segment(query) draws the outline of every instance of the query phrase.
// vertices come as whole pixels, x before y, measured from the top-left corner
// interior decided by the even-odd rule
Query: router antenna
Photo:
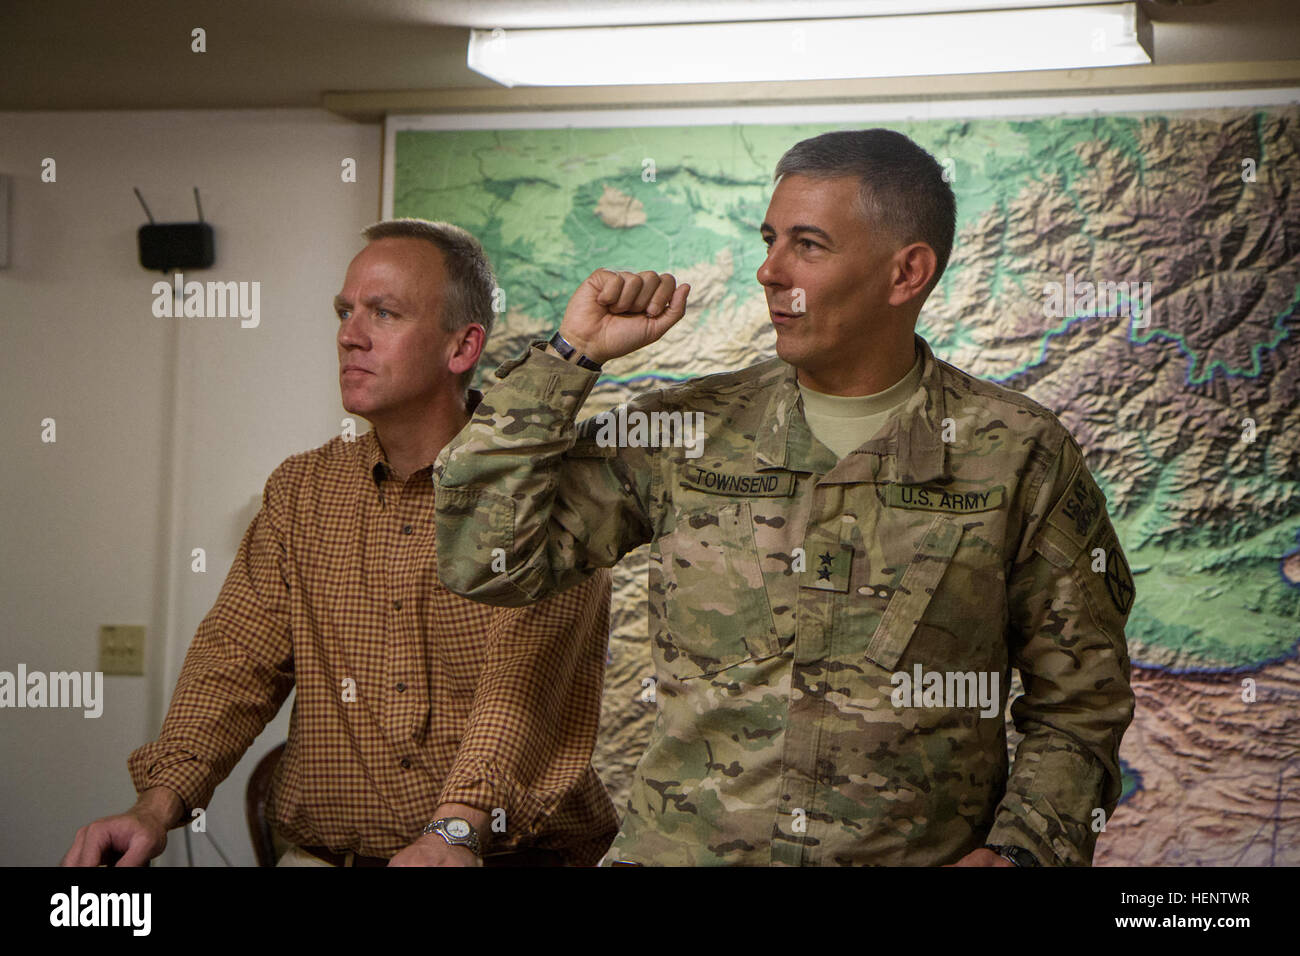
[[[133,187],[133,190],[149,219],[151,225],[156,223],[143,197],[138,188]]]

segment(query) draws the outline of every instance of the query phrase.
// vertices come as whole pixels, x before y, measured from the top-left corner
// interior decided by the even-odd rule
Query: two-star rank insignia
[[[814,551],[813,559],[803,573],[801,585],[805,587],[841,592],[847,592],[849,588],[849,578],[852,564],[853,546],[841,544]]]

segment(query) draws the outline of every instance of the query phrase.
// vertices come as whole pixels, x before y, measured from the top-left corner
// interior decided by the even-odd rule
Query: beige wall
[[[0,173],[12,176],[9,268],[0,270],[0,391],[9,441],[0,462],[0,670],[96,670],[100,623],[147,626],[146,677],[105,677],[103,715],[91,720],[72,710],[0,709],[0,865],[57,863],[81,823],[126,808],[135,796],[124,764],[130,751],[156,734],[188,642],[216,596],[270,471],[288,455],[319,445],[338,433],[340,417],[331,300],[351,256],[362,245],[357,230],[378,217],[381,131],[315,110],[0,113]],[[193,220],[195,184],[216,234],[217,264],[191,278],[261,282],[261,325],[245,330],[237,319],[159,319],[152,314],[154,274],[137,264],[136,229],[146,219],[130,189],[139,185],[158,221]],[[253,863],[241,802],[252,763],[287,733],[287,705],[212,800],[207,829],[234,863]],[[194,835],[196,862],[221,864],[206,837]],[[184,862],[184,836],[174,830],[163,862]],[[340,162],[347,156],[357,161],[357,183],[341,183]],[[207,573],[191,572],[191,549],[206,549]],[[57,442],[41,442],[41,420],[56,419]],[[57,182],[41,182],[41,162],[56,160]]]

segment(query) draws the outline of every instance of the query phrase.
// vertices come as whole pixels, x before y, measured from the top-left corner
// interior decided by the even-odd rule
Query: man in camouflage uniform
[[[762,234],[770,250],[759,272],[777,337],[775,360],[647,393],[611,418],[574,423],[602,363],[656,340],[683,315],[689,288],[668,275],[594,272],[574,294],[556,337],[504,366],[471,421],[435,464],[440,576],[451,590],[496,605],[521,605],[552,595],[650,541],[650,628],[659,713],[618,836],[605,861],[672,865],[1089,864],[1098,831],[1120,798],[1119,743],[1134,711],[1124,627],[1134,594],[1131,574],[1080,448],[1051,412],[1022,395],[971,376],[937,358],[914,330],[921,305],[947,264],[956,217],[953,196],[935,159],[897,132],[871,130],[827,134],[799,144],[783,157]],[[891,395],[887,407],[837,423],[807,413],[814,404],[859,402]],[[1026,687],[1011,713],[1024,737],[1009,775],[1004,714],[1012,666]]]

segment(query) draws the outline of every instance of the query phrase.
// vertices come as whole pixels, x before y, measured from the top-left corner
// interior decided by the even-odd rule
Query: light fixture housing
[[[472,69],[504,85],[573,86],[778,81],[956,74],[1087,68],[1151,63],[1151,23],[1134,2],[1039,8],[911,15],[746,22],[471,31],[466,64]]]

